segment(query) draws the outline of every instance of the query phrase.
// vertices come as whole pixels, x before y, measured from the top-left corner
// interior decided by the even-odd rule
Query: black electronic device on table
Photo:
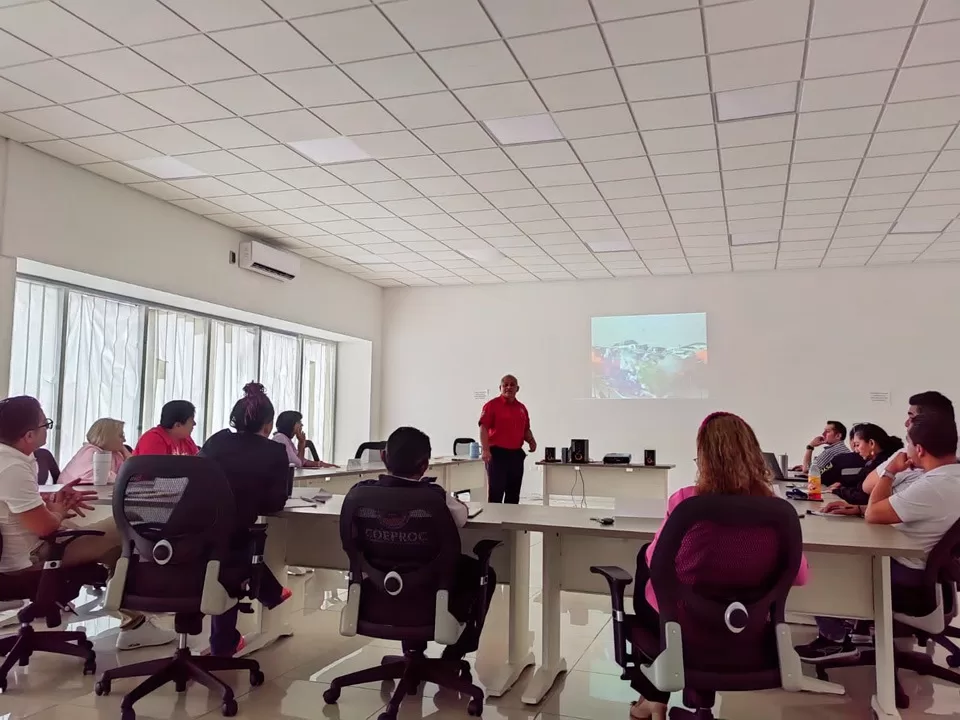
[[[545,447],[544,452],[544,462],[556,462],[559,460],[556,456],[556,447]]]
[[[644,452],[644,466],[656,466],[656,450],[652,449],[645,449]]]
[[[570,447],[570,458],[569,462],[574,463],[585,463],[589,462],[589,441],[586,439],[572,439]]]
[[[629,453],[608,453],[603,458],[603,464],[612,465],[629,465],[633,456]]]

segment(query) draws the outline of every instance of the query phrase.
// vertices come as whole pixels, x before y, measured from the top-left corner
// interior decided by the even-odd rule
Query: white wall
[[[235,251],[244,235],[170,204],[126,187],[7,140],[7,179],[0,242],[0,255],[31,260],[342,334],[367,341],[371,373],[338,387],[338,400],[359,407],[368,427],[362,433],[355,423],[351,445],[364,441],[379,428],[377,386],[380,360],[381,288],[305,259],[300,274],[293,282],[281,283],[228,265],[229,251]],[[9,356],[10,330],[3,325],[9,314],[0,298],[0,355]]]
[[[386,432],[400,424],[415,424],[430,434],[436,447],[446,451],[455,436],[474,436],[481,402],[473,398],[474,390],[495,390],[501,374],[516,373],[541,446],[564,446],[573,437],[589,437],[594,459],[614,450],[640,455],[645,448],[656,448],[660,462],[678,464],[670,485],[678,487],[692,479],[696,427],[707,413],[721,409],[740,413],[752,424],[765,448],[796,459],[826,419],[878,422],[890,431],[901,430],[907,396],[919,390],[938,389],[960,402],[957,329],[960,316],[960,264],[781,272],[426,289],[389,289],[384,296],[384,328],[382,429]],[[706,311],[708,315],[710,400],[590,400],[590,320],[591,316]],[[869,391],[890,391],[890,405],[870,403]]]

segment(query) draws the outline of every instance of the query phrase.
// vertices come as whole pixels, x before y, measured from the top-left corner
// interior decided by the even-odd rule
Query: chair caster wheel
[[[954,669],[960,667],[960,655],[950,655],[946,657],[946,662],[949,667]]]
[[[2,677],[4,678],[0,678],[0,693],[2,693],[6,692],[8,686],[6,677]]]
[[[30,655],[25,655],[19,659],[18,663],[20,667],[25,667],[29,665],[30,657]]]
[[[323,692],[323,699],[326,704],[334,704],[338,701],[340,694],[340,689],[336,687],[331,687]]]
[[[265,680],[265,676],[263,672],[259,670],[250,670],[249,680],[251,687],[258,687],[264,684]]]
[[[467,708],[467,712],[469,716],[476,717],[481,717],[483,710],[483,701],[475,698],[469,701]]]
[[[221,714],[225,717],[233,717],[237,714],[238,710],[238,706],[237,702],[233,699],[229,699],[224,701],[221,707]]]
[[[111,692],[111,684],[109,680],[100,680],[95,684],[94,689],[96,696],[109,696]]]
[[[83,675],[96,674],[97,669],[96,656],[92,651],[87,657],[84,663],[83,668]]]
[[[187,682],[184,678],[183,680],[177,680],[174,684],[175,688],[175,692],[182,693],[186,692],[187,688]]]

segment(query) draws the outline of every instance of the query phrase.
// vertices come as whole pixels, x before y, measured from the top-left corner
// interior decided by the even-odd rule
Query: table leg
[[[488,696],[499,697],[505,694],[515,683],[524,670],[535,663],[535,657],[529,646],[530,559],[530,533],[526,531],[513,531],[511,535],[510,547],[509,600],[508,659],[506,665],[498,668],[485,683]]]
[[[889,557],[878,557],[873,558],[873,581],[874,597],[876,694],[871,698],[871,705],[876,717],[882,720],[900,720],[900,714],[896,707],[894,686],[895,678],[890,563]]]
[[[550,502],[550,491],[551,471],[549,465],[542,465],[542,506],[549,506]]]
[[[261,649],[281,638],[293,635],[293,630],[286,620],[288,603],[284,603],[270,611],[261,604],[255,600],[252,604],[254,611],[252,631],[244,633],[245,647],[238,655],[245,655]],[[268,526],[263,560],[267,567],[281,583],[286,576],[285,557],[289,527],[287,520],[271,516],[267,521]]]
[[[567,671],[566,659],[560,655],[560,635],[561,613],[560,600],[561,548],[560,534],[546,531],[543,535],[543,573],[541,638],[542,642],[541,663],[521,697],[524,704],[539,704],[551,689],[557,677]]]

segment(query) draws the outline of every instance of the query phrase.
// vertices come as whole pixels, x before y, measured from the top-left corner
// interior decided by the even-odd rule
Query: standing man
[[[525,453],[522,447],[525,441],[531,453],[536,452],[537,444],[531,430],[528,412],[525,406],[515,398],[519,389],[518,380],[512,375],[505,375],[500,382],[500,395],[484,404],[479,421],[482,457],[486,464],[488,479],[488,502],[518,504],[523,476]]]

